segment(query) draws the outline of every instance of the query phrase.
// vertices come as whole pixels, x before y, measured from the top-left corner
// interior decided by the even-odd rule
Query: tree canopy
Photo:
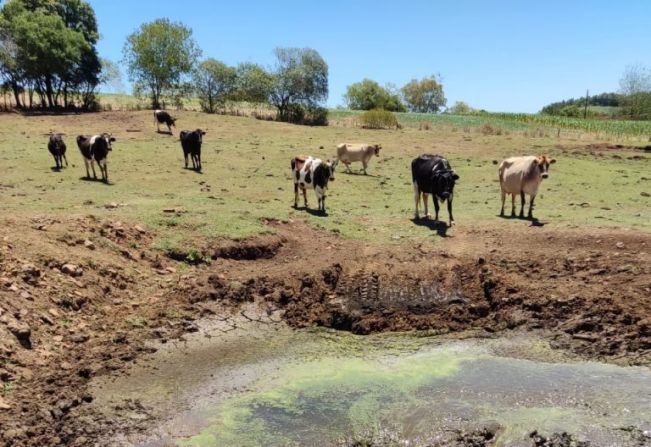
[[[413,79],[401,88],[402,93],[409,109],[414,112],[427,113],[435,113],[440,111],[440,109],[446,105],[446,99],[443,92],[443,87],[438,78],[434,76],[419,80]]]
[[[275,70],[272,74],[272,82],[270,96],[270,103],[278,109],[278,113],[280,121],[297,121],[290,116],[290,110],[309,109],[317,108],[328,96],[328,65],[316,50],[308,48],[276,48],[274,52],[276,59],[276,65]]]
[[[377,82],[369,79],[365,79],[360,82],[349,85],[344,96],[344,100],[349,108],[355,110],[363,110],[382,109],[392,111],[404,112],[406,109],[400,97],[399,93],[395,92],[390,88],[380,86]]]
[[[160,107],[162,95],[174,96],[175,92],[182,88],[185,80],[192,72],[195,67],[196,60],[200,57],[201,51],[192,37],[191,29],[180,23],[174,23],[167,19],[157,19],[152,22],[143,24],[138,30],[128,36],[123,50],[124,60],[127,66],[129,78],[134,84],[134,93],[139,94],[149,94],[154,108]]]
[[[218,106],[223,105],[228,98],[231,97],[236,87],[237,72],[235,68],[229,66],[213,58],[209,58],[200,64],[195,71],[193,75],[193,84],[200,102],[203,111],[210,113],[215,113]]]
[[[4,83],[9,84],[14,94],[17,106],[21,107],[20,92],[28,88],[30,94],[30,106],[33,92],[38,95],[42,107],[68,106],[74,97],[79,98],[81,107],[89,107],[94,101],[94,91],[98,84],[101,65],[95,46],[99,35],[94,11],[87,2],[80,0],[8,0],[0,10],[0,74]]]

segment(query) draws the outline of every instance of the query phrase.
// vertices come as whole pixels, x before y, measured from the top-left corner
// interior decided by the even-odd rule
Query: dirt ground
[[[197,320],[217,313],[236,312],[241,303],[255,301],[263,309],[283,311],[284,319],[294,327],[320,325],[362,334],[383,331],[426,330],[439,334],[473,330],[494,333],[516,329],[543,329],[558,347],[592,358],[623,364],[651,366],[651,267],[649,252],[651,236],[641,232],[614,230],[562,230],[525,226],[503,230],[480,226],[458,226],[439,243],[373,245],[342,239],[330,232],[316,230],[299,220],[266,222],[276,233],[236,242],[226,240],[207,245],[204,250],[212,262],[193,264],[168,258],[151,246],[156,234],[144,227],[90,217],[59,219],[36,217],[29,219],[5,218],[0,230],[0,430],[4,446],[87,445],[119,428],[144,429],[149,421],[107,421],[86,406],[94,399],[85,387],[92,376],[121,373],[128,364],[142,360],[152,349],[146,340],[170,340],[198,330]]]

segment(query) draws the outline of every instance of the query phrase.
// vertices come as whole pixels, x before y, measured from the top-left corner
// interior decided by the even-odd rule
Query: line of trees
[[[192,37],[192,31],[182,24],[159,18],[151,23],[146,23],[128,37],[123,50],[124,58],[136,95],[149,97],[153,108],[160,108],[165,98],[169,98],[177,104],[189,96],[197,96],[204,112],[214,113],[223,108],[227,101],[242,101],[268,104],[276,108],[278,120],[306,124],[327,124],[327,112],[323,105],[328,95],[328,65],[316,50],[308,48],[277,48],[273,51],[276,58],[275,66],[268,70],[258,64],[244,63],[231,67],[213,58],[197,62],[201,56],[201,51]]]
[[[344,99],[347,106],[354,110],[363,110],[382,109],[397,112],[409,111],[423,113],[436,113],[445,107],[447,101],[444,94],[442,84],[439,76],[431,76],[419,80],[413,79],[399,89],[393,84],[388,84],[383,87],[373,80],[366,79],[348,86]]]
[[[45,108],[78,107],[89,109],[96,106],[96,88],[109,77],[116,75],[107,62],[108,71],[102,72],[102,62],[95,47],[99,37],[95,14],[91,6],[83,0],[7,0],[0,9],[0,82],[3,92],[12,92],[16,107],[40,107]]]

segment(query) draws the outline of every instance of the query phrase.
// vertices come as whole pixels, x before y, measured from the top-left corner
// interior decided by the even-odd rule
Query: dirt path
[[[443,242],[408,245],[368,246],[311,229],[302,222],[268,222],[278,233],[241,242],[221,241],[205,247],[213,262],[194,266],[165,256],[151,247],[155,235],[140,226],[85,217],[59,221],[43,217],[28,220],[4,219],[0,232],[0,433],[6,446],[89,445],[93,439],[117,429],[125,421],[108,421],[85,406],[94,398],[84,389],[91,376],[120,373],[126,365],[140,359],[153,349],[145,343],[148,339],[171,340],[197,330],[195,319],[237,310],[241,302],[256,301],[262,309],[283,310],[286,322],[295,326],[321,325],[363,334],[380,331],[421,329],[443,334],[470,329],[495,332],[518,328],[547,328],[558,345],[591,358],[627,364],[651,365],[651,267],[650,258],[651,236],[644,233],[600,230],[580,231],[522,227],[516,230],[459,226]],[[134,430],[148,426],[148,420],[127,421]]]

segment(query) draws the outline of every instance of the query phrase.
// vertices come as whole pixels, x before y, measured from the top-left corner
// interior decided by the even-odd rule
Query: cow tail
[[[291,169],[294,170],[296,165],[296,159],[294,158],[292,158],[290,163],[291,165]]]
[[[500,186],[502,191],[504,190],[503,183],[503,174],[505,169],[504,162],[502,162],[499,167],[498,171],[499,179]]]

